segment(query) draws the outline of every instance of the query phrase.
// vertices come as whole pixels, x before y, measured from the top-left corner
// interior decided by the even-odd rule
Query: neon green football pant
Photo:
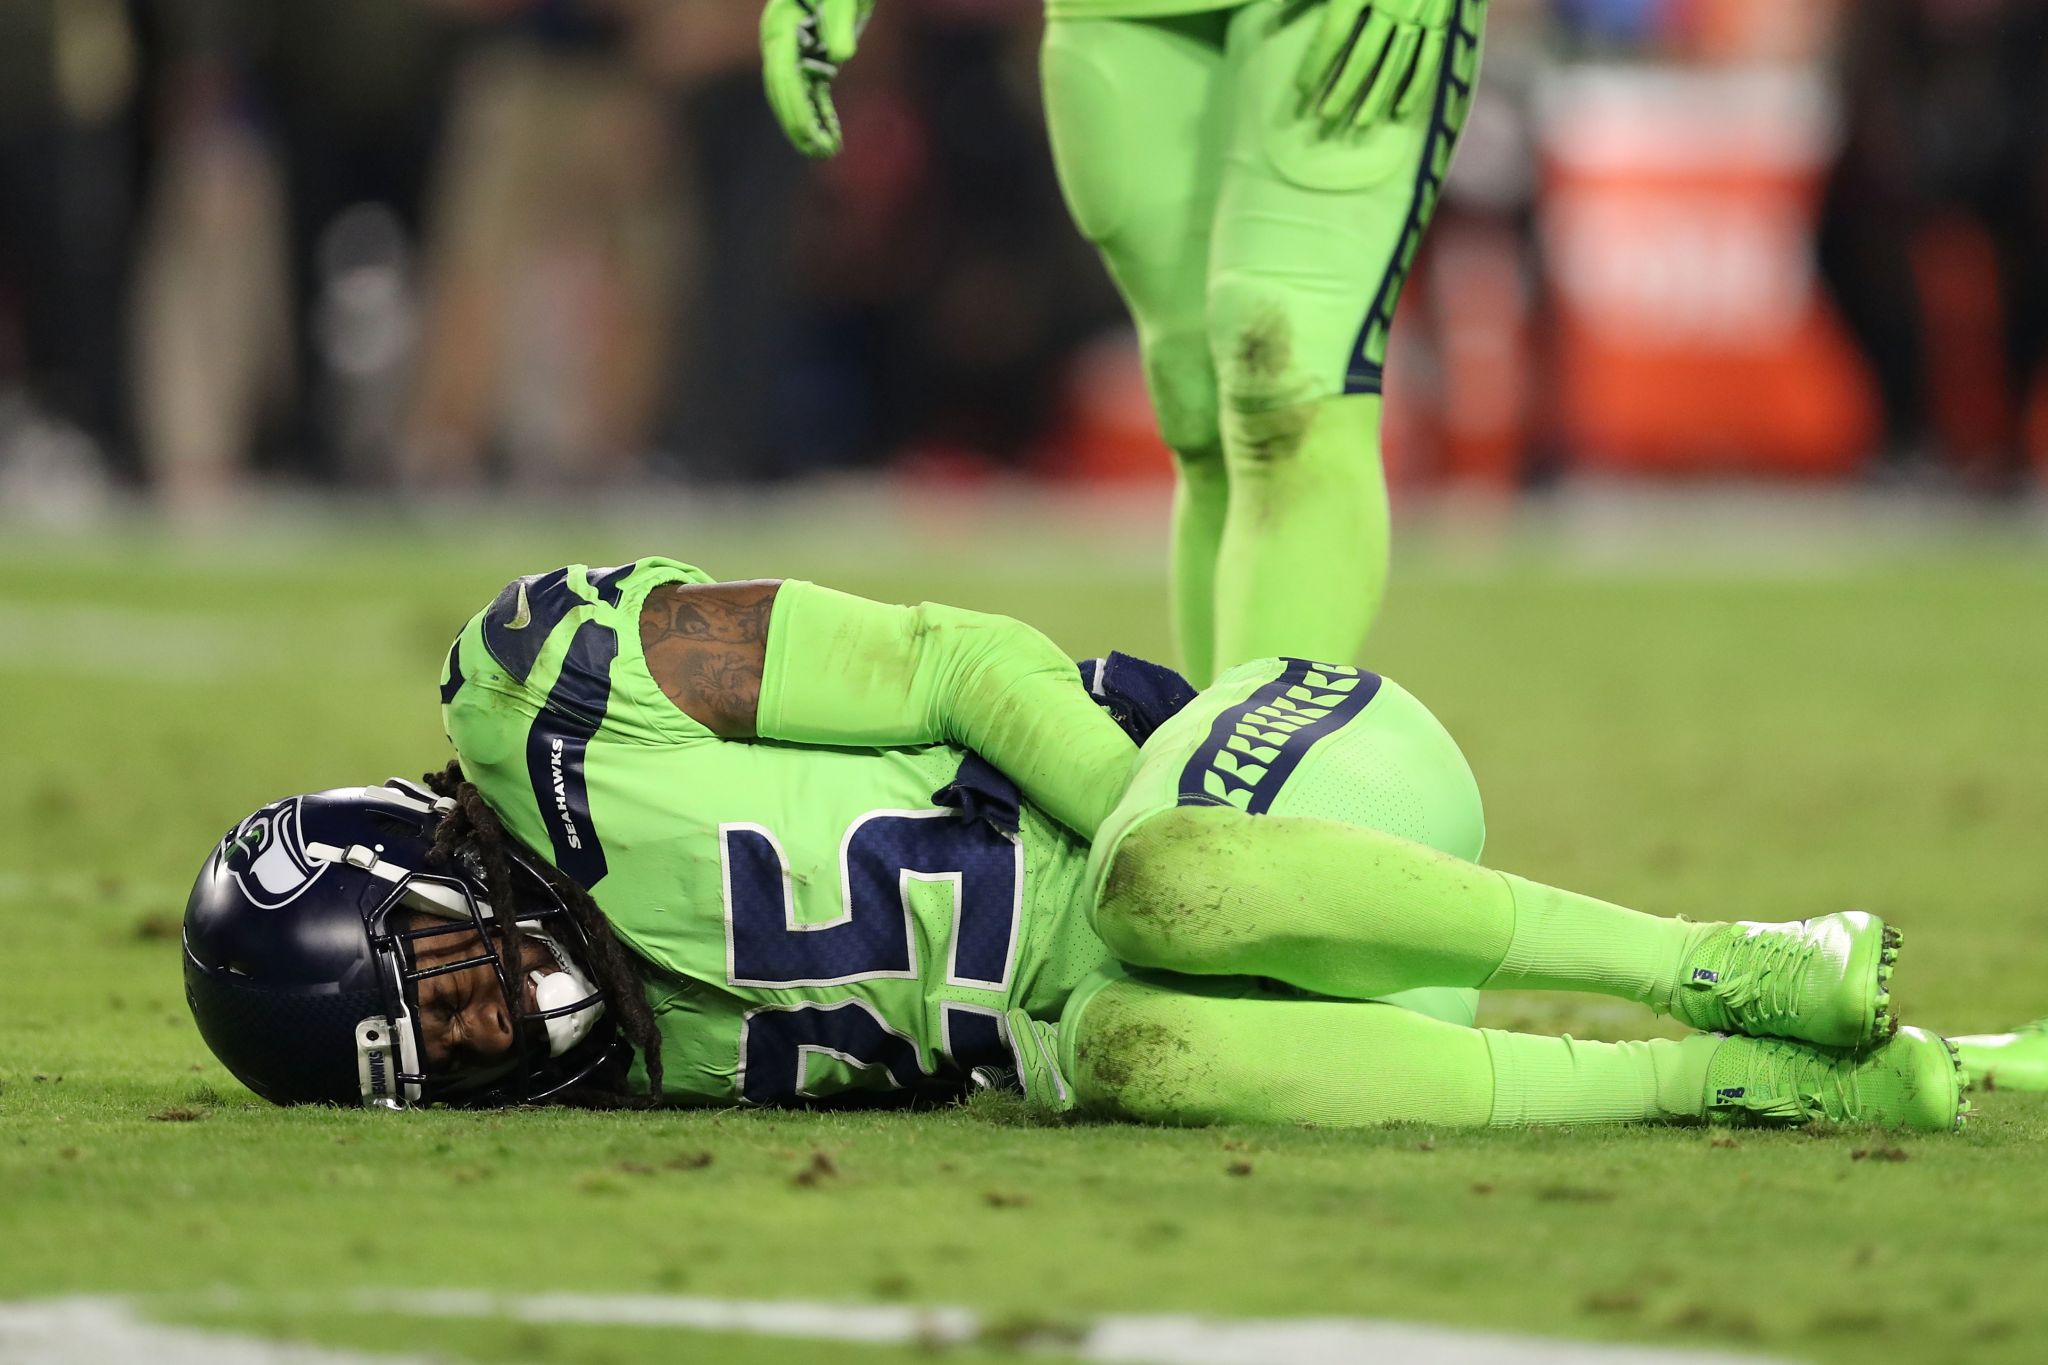
[[[1052,148],[1066,198],[1078,228],[1097,245],[1133,316],[1159,426],[1178,463],[1174,542],[1175,619],[1185,666],[1198,685],[1235,663],[1282,653],[1343,662],[1357,657],[1384,590],[1389,518],[1379,450],[1381,383],[1394,307],[1434,208],[1477,78],[1485,0],[1460,0],[1453,39],[1418,114],[1326,137],[1301,111],[1295,76],[1323,12],[1284,0],[1255,0],[1216,12],[1149,19],[1049,19],[1042,68]]]
[[[1666,1011],[1697,926],[1636,911],[1478,865],[1485,830],[1477,785],[1457,745],[1426,707],[1394,682],[1357,669],[1276,658],[1235,667],[1147,740],[1131,783],[1091,849],[1089,922],[1116,963],[1075,987],[1058,1023],[1063,1069],[1084,1108],[1148,1122],[1305,1122],[1352,1126],[1411,1120],[1452,1126],[1629,1121],[1699,1116],[1713,1039],[1606,1044],[1471,1028],[1479,988],[1570,989],[1603,992]]]

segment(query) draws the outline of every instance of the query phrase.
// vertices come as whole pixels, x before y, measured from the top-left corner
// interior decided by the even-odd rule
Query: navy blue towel
[[[1159,726],[1193,700],[1197,692],[1183,676],[1168,667],[1114,651],[1106,657],[1082,661],[1078,664],[1084,685],[1134,741],[1143,744]]]

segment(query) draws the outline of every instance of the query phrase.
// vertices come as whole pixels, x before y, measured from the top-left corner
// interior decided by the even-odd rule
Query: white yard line
[[[207,1330],[150,1323],[125,1303],[114,1299],[78,1298],[19,1304],[0,1304],[0,1365],[177,1365],[426,1365],[424,1358],[360,1354],[324,1348],[276,1343]]]
[[[8,645],[0,654],[0,672],[122,678],[144,681],[209,681],[267,665],[272,669],[290,666],[291,650],[267,648],[257,627],[238,620],[199,613],[126,611],[103,606],[35,604],[0,600],[0,636]]]
[[[1079,1324],[1079,1338],[1065,1334],[1058,1319],[1034,1342],[1028,1329],[1019,1331],[1027,1343],[1051,1354],[1113,1365],[1353,1365],[1373,1361],[1426,1362],[1430,1365],[1634,1365],[1716,1365],[1755,1358],[1627,1346],[1597,1345],[1356,1319],[1209,1319],[1185,1315],[1110,1315]],[[810,1339],[883,1343],[991,1343],[985,1332],[994,1325],[996,1342],[1008,1335],[1002,1319],[987,1320],[967,1309],[729,1300],[668,1296],[542,1294],[512,1298],[489,1294],[423,1292],[376,1296],[369,1304],[422,1316],[495,1317],[538,1323],[571,1323],[665,1327]]]
[[[1359,1365],[1379,1361],[1428,1365],[1757,1365],[1758,1357],[1624,1345],[1601,1345],[1348,1318],[1213,1319],[1182,1315],[1110,1315],[1070,1326],[1056,1320],[1041,1331],[960,1308],[745,1301],[669,1296],[538,1294],[511,1298],[482,1291],[402,1291],[349,1296],[348,1308],[382,1320],[404,1316],[678,1329],[802,1340],[926,1346],[982,1344],[1112,1365]],[[223,1332],[152,1324],[118,1299],[79,1298],[0,1306],[0,1365],[113,1365],[138,1359],[161,1365],[409,1365],[419,1358],[274,1344]],[[311,1310],[336,1302],[309,1296],[288,1301]]]
[[[1167,571],[1168,485],[1055,487],[1008,480],[965,488],[912,488],[899,480],[820,480],[775,491],[644,489],[633,494],[572,501],[503,497],[440,502],[431,516],[394,516],[383,498],[259,498],[234,536],[176,533],[151,516],[58,535],[0,518],[0,577],[33,577],[64,557],[114,547],[131,563],[192,573],[295,575],[327,581],[372,559],[411,556],[433,525],[460,525],[469,552],[454,559],[435,553],[431,563],[489,565],[492,582],[587,555],[607,564],[638,554],[676,554],[715,573],[800,573],[817,576],[917,571],[948,561],[1066,586],[1159,581]],[[1992,508],[1968,498],[1852,487],[1716,481],[1667,484],[1586,476],[1540,498],[1505,500],[1490,492],[1409,490],[1397,506],[1397,549],[1410,561],[1486,574],[1544,566],[1593,575],[1803,579],[1899,555],[1966,546],[2024,553],[2048,547],[2048,495]]]
[[[81,874],[47,875],[26,874],[7,870],[0,870],[0,900],[61,895],[84,897],[95,893],[96,879]]]
[[[154,899],[176,905],[188,894],[189,886],[181,882],[119,879],[113,886],[102,876],[82,873],[32,874],[0,869],[0,902],[53,898],[98,904],[114,901],[138,903]]]
[[[279,609],[235,614],[216,611],[118,608],[104,604],[48,603],[0,596],[0,674],[114,679],[138,684],[193,683],[302,674],[316,658],[320,673],[369,673],[405,667],[432,681],[445,648],[414,649],[390,616],[360,615],[320,622]]]

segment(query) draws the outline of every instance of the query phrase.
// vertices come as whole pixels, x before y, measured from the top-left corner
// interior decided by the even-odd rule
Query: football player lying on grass
[[[1789,923],[1696,923],[1652,916],[1481,866],[1481,800],[1460,749],[1423,705],[1394,682],[1351,668],[1276,658],[1235,667],[1197,697],[1167,671],[1118,656],[1077,667],[1021,622],[942,606],[890,607],[801,582],[718,583],[673,560],[646,559],[613,570],[570,568],[516,581],[466,625],[449,655],[439,695],[458,761],[427,781],[290,798],[249,817],[210,855],[188,904],[184,935],[187,994],[205,1039],[234,1075],[278,1103],[807,1104],[942,1098],[1010,1068],[1033,1103],[1147,1122],[1498,1125],[1714,1120],[1787,1124],[1819,1119],[1949,1131],[1966,1110],[1955,1052],[1934,1034],[1896,1027],[1888,990],[1899,937],[1871,914],[1842,913]],[[1699,1030],[1681,1039],[1600,1044],[1472,1027],[1477,990],[1564,989],[1619,995]]]

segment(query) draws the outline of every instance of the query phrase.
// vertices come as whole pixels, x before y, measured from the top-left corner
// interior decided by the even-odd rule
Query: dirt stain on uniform
[[[1313,407],[1299,402],[1300,384],[1290,379],[1293,366],[1292,326],[1284,314],[1276,310],[1259,316],[1239,333],[1232,351],[1233,384],[1228,386],[1234,399],[1228,425],[1229,458],[1244,464],[1265,465],[1289,461],[1299,454],[1313,416]]]
[[[1293,405],[1266,411],[1239,413],[1236,418],[1235,442],[1231,453],[1243,464],[1273,465],[1291,461],[1299,455],[1314,418],[1316,408],[1312,405]]]
[[[1102,1101],[1121,1107],[1125,1093],[1134,1085],[1155,1087],[1163,1074],[1183,1055],[1192,1051],[1188,1042],[1178,1033],[1164,1025],[1133,1019],[1090,1029],[1076,1049],[1077,1069],[1086,1074]]]
[[[1284,315],[1276,311],[1262,315],[1239,334],[1234,352],[1235,366],[1244,378],[1255,384],[1270,383],[1285,373],[1292,359],[1292,330]]]
[[[1205,866],[1205,857],[1228,832],[1233,820],[1216,818],[1207,808],[1180,807],[1151,817],[1130,834],[1111,862],[1101,897],[1102,909],[1149,943],[1164,949],[1191,939],[1199,942],[1239,937],[1245,930],[1227,899],[1227,889],[1196,872]],[[1170,962],[1146,962],[1139,965],[1171,966]]]

